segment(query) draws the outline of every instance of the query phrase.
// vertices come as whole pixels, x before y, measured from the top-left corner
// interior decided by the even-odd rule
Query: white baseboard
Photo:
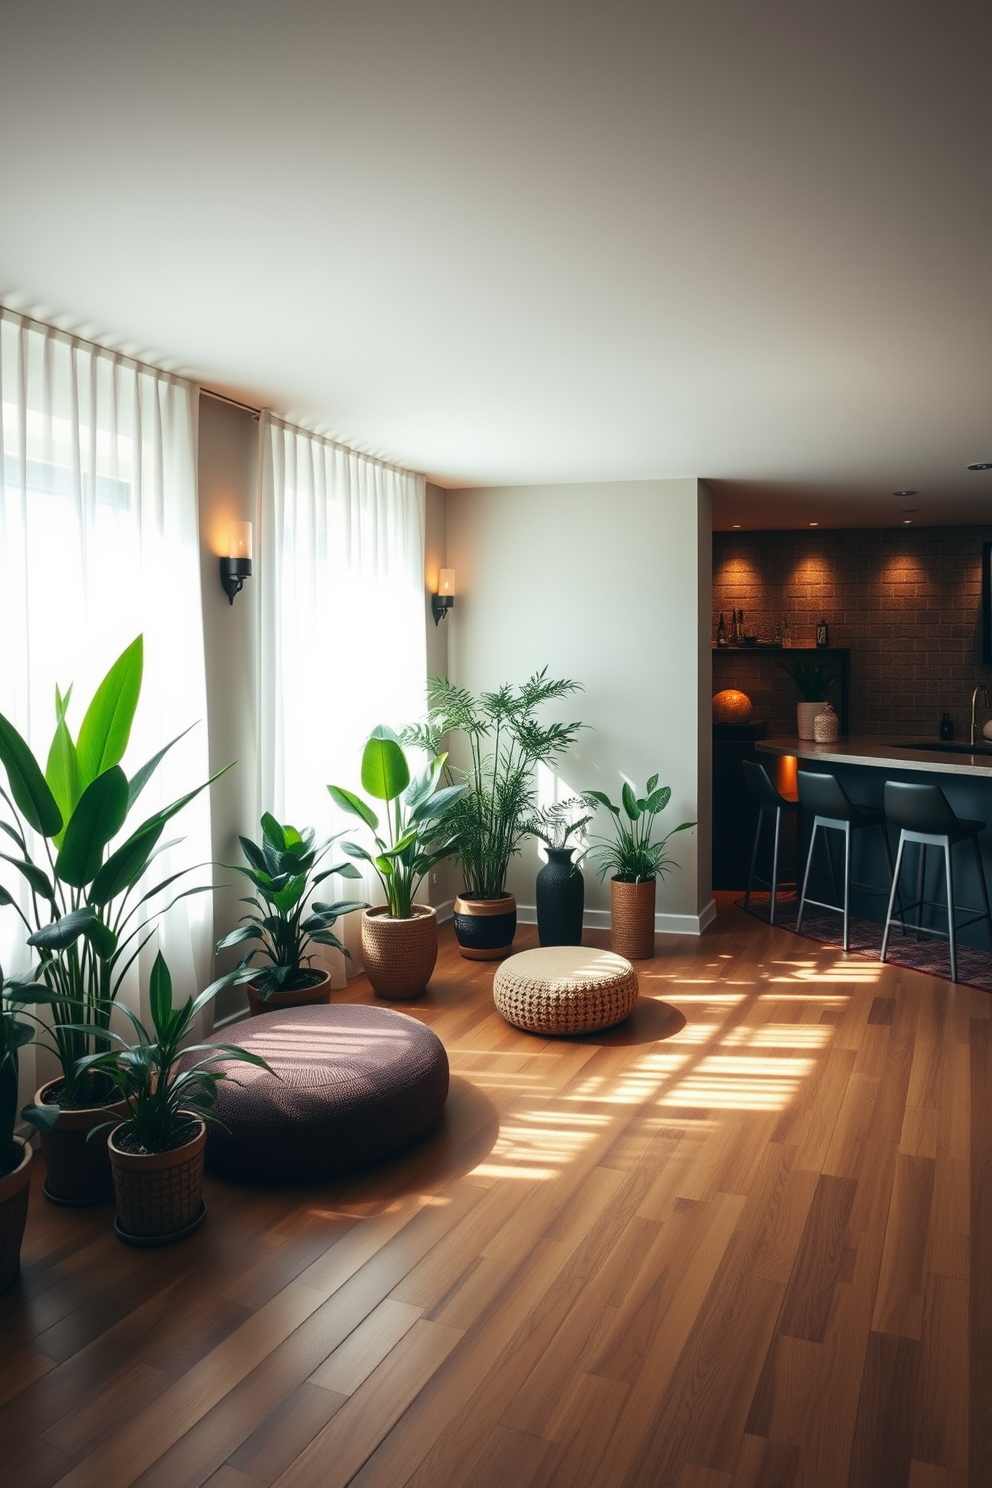
[[[699,915],[660,913],[655,914],[655,933],[660,934],[701,934],[716,917],[716,903],[712,898]],[[607,930],[611,929],[611,916],[608,910],[585,910],[583,916],[583,928]],[[536,905],[517,904],[518,922],[526,924],[536,924]]]
[[[454,899],[448,899],[435,906],[438,924],[444,923],[453,919],[454,909]]]

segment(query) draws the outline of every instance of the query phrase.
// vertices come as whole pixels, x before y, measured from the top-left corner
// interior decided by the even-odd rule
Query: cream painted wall
[[[447,499],[447,557],[457,574],[458,596],[448,635],[450,677],[475,690],[522,679],[547,663],[552,675],[574,677],[586,691],[561,707],[560,715],[590,724],[559,771],[568,789],[600,788],[616,800],[623,777],[640,787],[655,770],[674,792],[663,822],[698,819],[699,827],[674,839],[673,850],[680,867],[659,885],[657,929],[698,932],[714,914],[710,885],[710,654],[711,517],[709,488],[693,479],[449,491]],[[533,903],[538,854],[530,843],[511,868],[510,883],[524,917]],[[608,925],[609,889],[586,870],[587,924]]]
[[[257,797],[256,710],[257,646],[257,584],[249,578],[232,606],[220,584],[218,558],[227,551],[229,521],[256,520],[258,425],[249,413],[201,395],[199,418],[198,479],[202,596],[211,774],[235,760],[234,767],[211,787],[212,854],[216,863],[239,863],[241,856],[238,834],[255,835],[261,810]],[[235,881],[238,876],[216,868],[214,912],[217,937],[235,926],[242,910],[238,900],[243,890]],[[230,989],[217,999],[215,1021],[222,1020],[247,1004],[241,990]],[[230,950],[217,958],[217,971],[225,971],[235,964],[239,953]]]

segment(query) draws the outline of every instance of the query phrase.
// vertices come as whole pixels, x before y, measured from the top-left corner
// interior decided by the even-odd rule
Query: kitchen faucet
[[[976,711],[977,701],[979,693],[983,693],[984,703],[987,709],[990,707],[990,700],[988,686],[978,685],[974,690],[972,698],[970,738],[970,743],[973,747],[976,743],[977,722],[976,724]]]

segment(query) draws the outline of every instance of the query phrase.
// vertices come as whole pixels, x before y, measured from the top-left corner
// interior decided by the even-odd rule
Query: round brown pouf
[[[297,1008],[266,1014],[217,1031],[207,1042],[238,1045],[264,1058],[281,1079],[245,1063],[223,1062],[216,1066],[233,1077],[220,1082],[214,1112],[230,1130],[208,1123],[207,1170],[223,1176],[259,1183],[306,1183],[362,1171],[412,1146],[439,1119],[447,1096],[449,1074],[446,1050],[433,1032],[409,1015],[377,1007],[338,1005]]]
[[[496,972],[493,991],[496,1008],[509,1023],[524,1030],[547,1035],[566,1035],[601,1030],[619,1023],[631,1013],[638,996],[638,978],[629,962],[615,953],[580,947],[547,947],[517,954],[504,962]]]

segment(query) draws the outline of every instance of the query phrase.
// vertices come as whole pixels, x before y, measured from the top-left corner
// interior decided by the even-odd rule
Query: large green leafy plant
[[[333,801],[340,809],[359,818],[373,834],[374,853],[354,842],[343,843],[343,849],[355,858],[368,863],[379,878],[391,918],[410,919],[417,889],[428,871],[457,848],[457,833],[452,826],[458,806],[466,792],[466,785],[439,787],[446,756],[436,751],[421,775],[413,779],[399,737],[384,724],[375,729],[364,747],[361,770],[362,787],[374,800],[384,802],[386,837],[380,835],[378,814],[356,794],[339,786],[327,786]]]
[[[538,714],[542,706],[580,691],[580,684],[568,679],[548,679],[546,667],[516,688],[510,683],[478,696],[439,677],[430,679],[427,722],[408,731],[407,738],[437,756],[445,734],[462,734],[470,751],[468,768],[452,773],[462,777],[469,788],[451,816],[458,835],[457,857],[464,871],[466,893],[486,900],[503,895],[509,862],[528,833],[525,823],[535,806],[535,766],[552,764],[570,747],[582,725],[578,723],[541,723]]]
[[[0,1177],[11,1171],[21,1158],[13,1142],[17,1105],[20,1049],[34,1040],[38,1020],[31,1014],[23,1016],[26,1005],[51,1004],[55,998],[48,988],[36,981],[33,974],[24,978],[6,978],[0,967]]]
[[[214,1068],[219,1061],[241,1061],[274,1073],[263,1059],[235,1045],[199,1044],[183,1047],[200,1012],[230,979],[224,976],[194,999],[190,997],[178,1008],[173,1008],[172,979],[160,952],[151,972],[149,994],[152,1032],[148,1031],[134,1012],[122,1004],[119,1009],[130,1021],[137,1036],[133,1044],[115,1032],[108,1033],[113,1048],[83,1057],[79,1063],[79,1075],[98,1072],[106,1076],[128,1108],[123,1124],[130,1139],[129,1150],[150,1153],[165,1152],[183,1143],[192,1116],[217,1121],[211,1113],[220,1080],[227,1076]]]
[[[67,1107],[89,1104],[92,1085],[77,1061],[105,1045],[111,1011],[125,976],[154,931],[154,920],[180,898],[210,890],[210,884],[174,888],[190,869],[170,873],[156,882],[141,884],[159,851],[166,824],[212,782],[206,781],[130,829],[118,844],[139,797],[179,735],[128,778],[121,767],[140,695],[143,665],[143,639],[139,635],[114,663],[98,687],[74,740],[66,723],[72,688],[63,695],[56,689],[56,728],[44,770],[12,723],[0,713],[0,757],[9,787],[0,791],[7,812],[0,814],[0,828],[14,849],[0,854],[25,880],[31,892],[28,916],[8,891],[0,887],[0,905],[10,905],[25,923],[28,943],[40,952],[43,981],[58,998],[52,1005],[52,1035],[64,1078],[58,1104]],[[59,1106],[30,1107],[30,1120],[50,1127],[58,1116]],[[31,850],[30,831],[41,841],[39,857]]]
[[[589,790],[584,793],[587,798],[607,808],[613,817],[613,837],[596,839],[591,849],[592,856],[598,863],[601,880],[608,875],[622,882],[641,882],[663,876],[675,863],[664,851],[671,837],[694,826],[696,822],[684,822],[660,838],[654,839],[655,820],[668,804],[671,796],[671,787],[658,787],[659,776],[655,774],[648,779],[643,797],[638,797],[626,780],[622,787],[620,806],[614,804],[602,791]]]
[[[248,866],[231,865],[252,884],[256,895],[243,901],[252,907],[240,926],[218,942],[217,951],[249,942],[257,942],[239,964],[239,971],[248,968],[257,955],[270,964],[253,976],[264,1000],[276,993],[302,990],[319,982],[323,974],[311,966],[310,944],[329,945],[347,956],[351,955],[331,929],[341,915],[366,907],[361,901],[309,902],[315,887],[334,874],[353,879],[361,875],[351,861],[316,871],[340,833],[316,848],[312,828],[301,832],[289,825],[282,825],[268,812],[261,818],[262,842],[260,846],[245,837],[239,838]]]

